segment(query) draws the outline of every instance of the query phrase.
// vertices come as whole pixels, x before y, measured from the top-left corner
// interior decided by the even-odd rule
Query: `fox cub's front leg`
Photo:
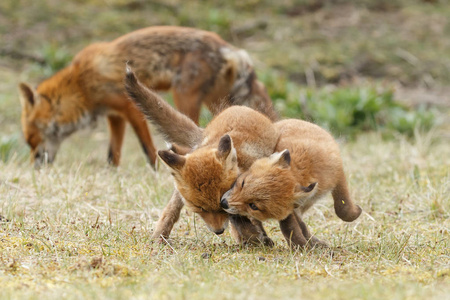
[[[231,230],[231,234],[237,243],[242,244],[248,244],[246,243],[255,244],[263,244],[272,247],[274,243],[267,235],[263,227],[261,222],[257,220],[251,220],[246,217],[238,215],[230,215]]]
[[[307,243],[307,239],[304,235],[299,223],[298,222],[295,213],[291,213],[286,219],[279,221],[281,231],[285,238],[291,248],[301,247],[305,247]]]
[[[180,216],[181,210],[183,208],[184,204],[181,196],[177,189],[175,189],[170,200],[164,209],[157,223],[156,228],[152,234],[152,238],[157,238],[162,237],[167,239],[169,236],[174,225],[178,220]]]
[[[322,241],[311,235],[306,225],[301,218],[295,211],[285,219],[279,222],[280,224],[280,228],[284,236],[290,247],[294,248],[299,247],[303,248],[306,246],[313,247],[317,246],[324,247],[329,247],[327,243]]]
[[[230,215],[231,223],[231,233],[237,243],[241,244],[250,243],[254,244],[257,243],[262,243],[267,246],[273,246],[274,244],[272,240],[267,235],[260,221],[255,220],[251,221],[245,217],[234,215]],[[164,209],[158,221],[155,229],[152,235],[152,239],[161,238],[168,239],[174,224],[178,221],[182,209],[184,205],[180,193],[175,188],[172,197]]]
[[[303,235],[307,241],[308,245],[312,247],[318,246],[321,247],[329,247],[329,245],[324,241],[320,240],[311,234],[306,225],[298,213],[294,211],[294,212],[297,222],[299,225],[302,231]]]

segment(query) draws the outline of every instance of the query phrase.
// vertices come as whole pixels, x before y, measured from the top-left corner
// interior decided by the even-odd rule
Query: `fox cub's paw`
[[[258,246],[262,245],[268,247],[273,247],[275,244],[272,239],[267,236],[263,235],[257,237],[255,236],[254,236],[244,241],[243,241],[242,245],[244,246],[255,245],[253,246]]]
[[[263,245],[269,247],[273,247],[275,244],[272,239],[267,236],[265,236],[261,239],[263,240],[261,241]]]
[[[330,246],[327,242],[320,240],[317,238],[313,236],[312,236],[308,242],[308,247],[313,248],[321,248],[323,249],[330,248]]]

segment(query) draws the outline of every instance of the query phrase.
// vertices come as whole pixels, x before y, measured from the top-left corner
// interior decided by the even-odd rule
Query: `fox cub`
[[[275,119],[270,99],[264,87],[256,78],[251,60],[246,52],[230,45],[214,33],[196,29],[170,26],[160,26],[137,30],[110,42],[92,44],[77,54],[70,65],[43,82],[35,89],[24,83],[19,84],[20,99],[22,106],[22,115],[21,119],[24,136],[31,149],[31,155],[37,168],[44,162],[51,163],[54,159],[62,141],[78,129],[91,125],[101,116],[106,116],[109,124],[110,134],[108,161],[114,165],[119,164],[126,122],[130,123],[138,137],[149,162],[153,165],[156,159],[156,151],[144,117],[134,104],[127,100],[123,84],[123,70],[127,61],[146,85],[156,90],[172,90],[176,107],[197,123],[202,102],[215,114],[221,110],[225,103],[250,106]]]
[[[331,191],[334,201],[335,212],[342,220],[350,222],[358,218],[362,211],[360,207],[354,204],[349,195],[338,144],[334,140],[330,134],[318,126],[304,121],[291,119],[277,122],[275,126],[281,135],[276,148],[277,152],[268,157],[256,160],[248,170],[240,174],[230,190],[224,194],[221,200],[221,207],[230,214],[237,214],[261,221],[268,219],[275,219],[279,221],[281,230],[286,239],[291,246],[300,246],[321,244],[326,245],[311,235],[301,217],[317,200]]]
[[[180,214],[181,208],[185,205],[192,211],[200,215],[210,230],[217,234],[223,233],[229,221],[229,216],[220,206],[221,197],[236,179],[239,172],[247,170],[256,159],[268,156],[274,152],[279,136],[278,132],[269,118],[254,110],[243,106],[231,106],[220,113],[203,129],[197,126],[193,121],[174,109],[159,96],[139,82],[132,71],[128,68],[125,84],[129,97],[133,100],[152,123],[165,137],[166,141],[174,144],[171,150],[158,151],[158,155],[168,167],[175,180],[175,191],[170,201],[163,211],[152,237],[168,237]],[[252,225],[248,219],[235,215],[231,220],[232,226],[232,234],[239,243],[258,241],[268,244],[272,244],[259,223]]]

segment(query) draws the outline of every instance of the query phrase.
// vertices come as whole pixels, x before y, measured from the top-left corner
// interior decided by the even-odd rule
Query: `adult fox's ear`
[[[186,159],[185,157],[168,150],[161,150],[157,152],[159,156],[168,167],[173,170],[179,172],[183,167],[185,165]]]
[[[226,162],[226,164],[227,168],[231,168],[235,165],[237,165],[237,154],[232,141],[231,137],[227,134],[220,139],[218,148],[216,154],[218,159],[219,159]]]
[[[20,83],[19,85],[20,99],[21,104],[23,109],[30,109],[34,106],[35,102],[35,95],[33,90],[28,84],[24,83]]]
[[[289,168],[290,166],[291,158],[290,153],[288,149],[286,149],[281,152],[278,152],[271,155],[270,158],[274,163],[276,165],[283,168]]]

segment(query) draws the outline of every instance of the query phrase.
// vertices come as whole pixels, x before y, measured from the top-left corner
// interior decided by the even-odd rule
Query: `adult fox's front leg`
[[[108,152],[108,162],[115,166],[119,165],[121,155],[121,151],[125,130],[126,121],[123,117],[116,115],[109,115],[107,118],[110,131],[110,142]]]
[[[150,134],[149,129],[145,117],[138,109],[134,103],[127,101],[127,106],[124,112],[127,119],[130,123],[134,130],[148,159],[148,160],[153,167],[155,166],[156,156],[156,149],[153,144],[152,138]]]

